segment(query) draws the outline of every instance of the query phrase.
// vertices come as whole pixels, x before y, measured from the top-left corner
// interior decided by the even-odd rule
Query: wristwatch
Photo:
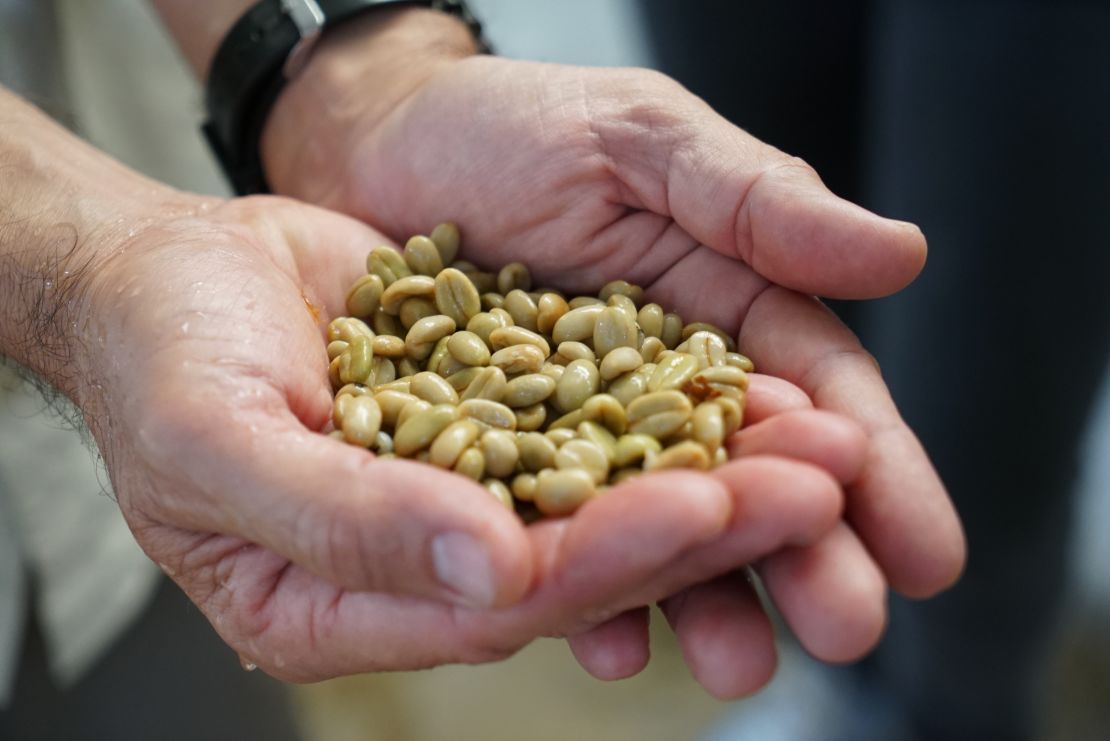
[[[204,136],[235,191],[241,195],[268,192],[259,149],[261,133],[268,115],[281,90],[306,64],[313,47],[323,32],[366,11],[402,6],[425,7],[452,15],[467,23],[482,53],[491,51],[482,34],[481,26],[462,0],[261,0],[249,9],[232,27],[222,42],[212,62],[206,89],[207,121],[201,126]]]

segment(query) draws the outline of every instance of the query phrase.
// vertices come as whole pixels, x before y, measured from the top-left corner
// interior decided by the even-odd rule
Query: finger
[[[626,188],[626,204],[672,217],[696,240],[731,258],[738,258],[775,283],[808,293],[838,298],[866,298],[889,294],[902,288],[920,272],[927,252],[924,237],[916,226],[878,216],[830,193],[812,168],[740,130],[673,82],[660,77],[639,84],[643,95],[651,101],[650,115],[642,105],[601,117],[593,124],[615,175]]]
[[[858,659],[878,642],[886,622],[886,584],[880,571],[852,530],[844,523],[813,545],[784,549],[763,560],[757,568],[769,594],[800,642],[815,658],[830,662],[845,662]]]
[[[958,578],[965,560],[966,548],[959,521],[944,488],[919,442],[901,419],[873,359],[864,352],[856,339],[821,302],[778,288],[770,288],[751,307],[740,334],[740,344],[757,360],[761,370],[795,383],[813,398],[816,407],[843,414],[861,425],[870,440],[867,458],[859,480],[848,490],[847,517],[896,590],[913,597],[926,597],[952,584]]]
[[[760,373],[748,373],[749,386],[746,396],[744,411],[744,425],[754,425],[775,415],[791,410],[812,409],[812,402],[804,391],[788,381]]]
[[[693,676],[706,690],[719,699],[734,699],[753,693],[771,680],[777,664],[774,631],[752,586],[743,574],[735,573],[690,588],[662,602],[661,607],[676,636],[684,658]]]
[[[660,600],[693,584],[700,583],[753,562],[788,545],[805,545],[815,542],[838,523],[843,501],[840,487],[828,473],[810,464],[766,455],[755,455],[726,463],[706,475],[694,476],[721,484],[730,500],[729,517],[713,538],[690,545],[680,551],[670,549],[667,560],[656,559],[654,570],[643,569],[623,584],[610,580],[608,593],[599,593],[592,603],[567,604],[565,594],[556,597],[572,610],[564,616],[567,632],[576,632],[597,622],[596,615],[583,615],[578,611],[605,604],[611,613]],[[599,502],[623,497],[647,507],[642,493],[662,477],[654,473],[629,480],[600,498]],[[588,567],[621,559],[619,541],[605,553],[609,560],[594,558],[597,552],[583,549],[577,560]],[[562,607],[540,589],[529,601],[529,609],[540,609],[556,615]],[[679,528],[685,516],[680,510],[666,527]],[[565,575],[552,573],[565,590],[573,584]],[[674,498],[680,489],[671,488],[669,498]],[[608,542],[613,538],[600,534]]]
[[[608,681],[627,678],[635,675],[644,669],[650,659],[649,640],[649,611],[646,606],[629,610],[580,634],[568,636],[567,642],[575,658],[582,667],[595,678]]]
[[[808,462],[826,470],[842,484],[854,481],[862,470],[866,457],[868,440],[862,430],[850,420],[842,416],[821,410],[806,409],[784,412],[742,429],[728,440],[730,458],[739,458],[750,455],[769,454]]]

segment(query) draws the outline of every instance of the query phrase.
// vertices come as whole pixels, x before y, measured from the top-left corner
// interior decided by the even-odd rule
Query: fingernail
[[[460,604],[472,607],[485,608],[493,605],[496,595],[492,568],[486,547],[472,536],[462,533],[448,533],[434,537],[431,547],[435,572],[441,584],[450,590]]]

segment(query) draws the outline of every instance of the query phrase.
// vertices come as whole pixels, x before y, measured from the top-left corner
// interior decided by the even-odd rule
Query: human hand
[[[858,422],[867,435],[866,463],[848,490],[846,525],[811,547],[787,550],[761,562],[768,590],[810,652],[829,660],[852,659],[876,641],[883,623],[884,579],[907,596],[927,596],[951,584],[963,566],[964,545],[957,518],[922,448],[898,415],[873,361],[849,332],[809,294],[846,298],[882,296],[904,286],[922,267],[926,244],[915,226],[879,218],[830,194],[810,168],[734,128],[671,80],[642,70],[593,70],[487,58],[449,59],[389,53],[416,71],[396,76],[400,88],[382,93],[379,81],[397,70],[373,55],[390,44],[357,45],[359,30],[337,34],[278,102],[262,145],[268,174],[274,188],[345,211],[400,237],[444,218],[461,223],[467,235],[464,257],[486,267],[521,259],[541,281],[572,290],[592,289],[617,276],[647,286],[650,297],[692,319],[711,321],[733,332],[760,369],[798,384],[818,408],[842,413]],[[667,604],[695,674],[725,655],[680,626],[705,622],[686,614],[752,614],[752,596],[737,597],[736,587],[716,585]],[[572,642],[580,661],[601,676],[632,672],[646,654],[640,612]],[[615,653],[627,657],[618,671],[606,665]],[[698,676],[710,685],[727,686],[727,680]]]

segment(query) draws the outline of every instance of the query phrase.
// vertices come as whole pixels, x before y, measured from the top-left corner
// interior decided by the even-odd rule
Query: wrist
[[[422,8],[400,8],[367,14],[328,32],[314,50],[306,68],[281,91],[262,132],[260,151],[268,181],[273,191],[341,209],[349,186],[346,168],[358,140],[372,132],[397,106],[446,66],[477,53],[476,42],[465,24],[447,14]]]
[[[95,314],[93,285],[103,280],[114,255],[123,251],[136,234],[157,221],[159,215],[179,206],[187,196],[139,175],[73,136],[21,99],[0,88],[0,106],[5,118],[4,134],[0,139],[0,157],[5,163],[5,176],[0,182],[0,352],[35,373],[74,401],[86,414],[93,405],[90,386],[97,343],[90,329]]]

